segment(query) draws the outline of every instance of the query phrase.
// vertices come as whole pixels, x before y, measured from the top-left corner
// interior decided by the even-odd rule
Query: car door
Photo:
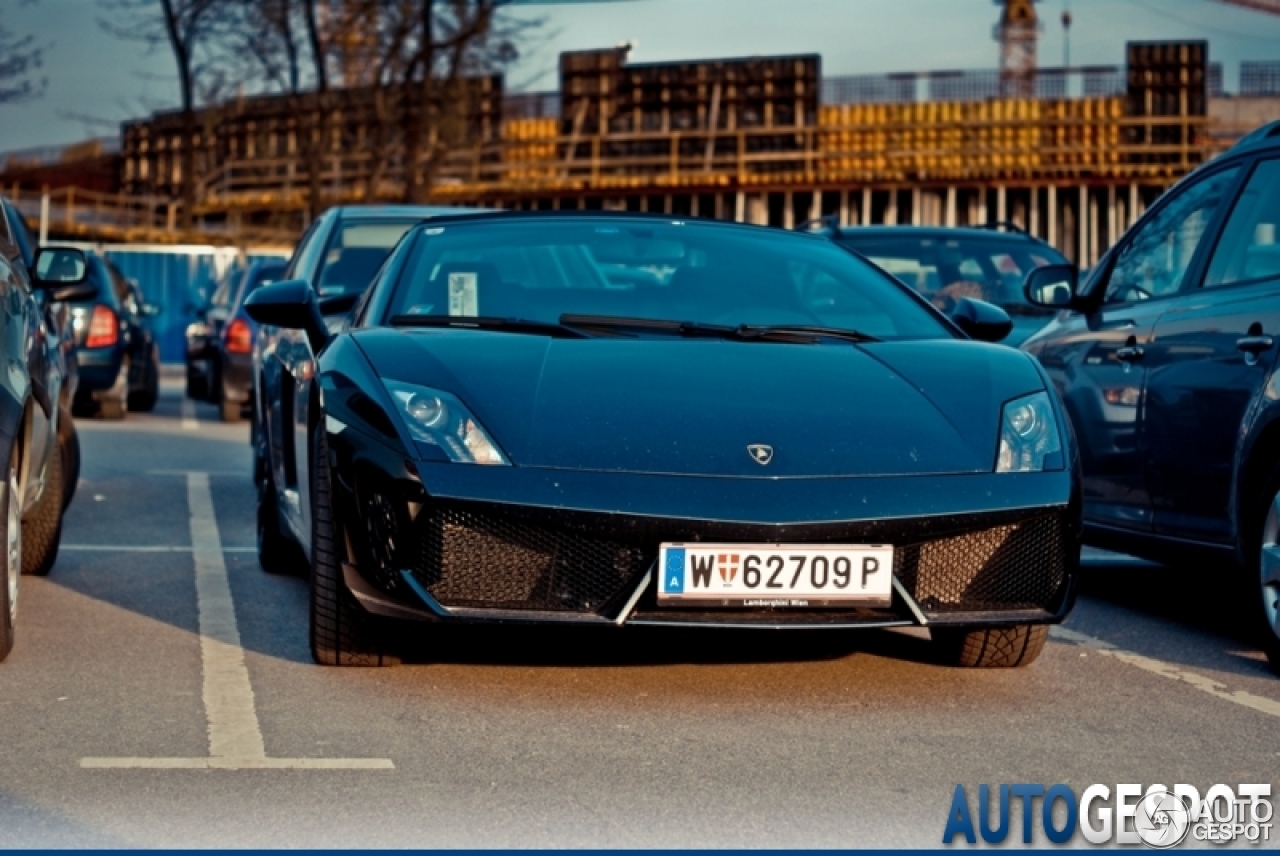
[[[1092,524],[1144,532],[1152,529],[1153,507],[1148,485],[1140,421],[1150,364],[1147,355],[1158,319],[1170,309],[1196,256],[1202,234],[1217,214],[1223,197],[1233,187],[1238,174],[1235,167],[1215,171],[1170,192],[1109,254],[1098,268],[1099,274],[1086,286],[1089,294],[1103,293],[1096,310],[1063,318],[1046,337],[1038,337],[1032,350],[1042,361],[1062,396],[1078,438],[1083,462],[1084,517]]]
[[[1194,281],[1159,319],[1148,355],[1148,387],[1142,425],[1148,484],[1154,507],[1154,531],[1163,535],[1226,544],[1233,539],[1230,515],[1233,475],[1241,424],[1276,362],[1280,329],[1280,158],[1267,158],[1253,165],[1215,243],[1206,242]]]
[[[308,449],[305,435],[299,444],[297,420],[306,418],[304,393],[301,414],[299,408],[300,387],[305,390],[313,368],[310,349],[303,332],[272,327],[263,327],[258,338],[258,361],[262,387],[262,424],[269,447],[269,461],[280,510],[290,532],[309,551],[309,541],[304,525],[304,504],[309,500],[299,486],[305,483],[305,469],[299,472],[299,463]],[[284,274],[285,279],[311,279],[320,265],[334,216],[331,212],[323,216],[304,235]]]

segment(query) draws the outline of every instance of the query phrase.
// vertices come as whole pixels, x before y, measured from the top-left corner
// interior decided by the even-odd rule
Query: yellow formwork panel
[[[1124,98],[1115,97],[1060,99],[1010,98],[971,102],[929,102],[906,104],[829,105],[820,110],[818,150],[822,156],[817,167],[826,175],[870,174],[875,179],[887,171],[914,173],[938,178],[983,173],[1029,175],[1043,170],[1093,168],[1120,163],[1119,147],[1123,137],[1119,123],[1125,114]]]

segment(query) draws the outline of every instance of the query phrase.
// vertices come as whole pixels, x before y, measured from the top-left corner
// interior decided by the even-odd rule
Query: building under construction
[[[835,216],[844,224],[893,223],[961,225],[1008,221],[1048,240],[1080,264],[1089,265],[1161,191],[1251,127],[1280,114],[1280,63],[1243,63],[1238,93],[1224,99],[1221,68],[1210,62],[1207,42],[1129,43],[1123,66],[1036,68],[1034,7],[1030,0],[1005,0],[996,33],[1001,45],[1001,66],[989,72],[942,72],[823,78],[818,55],[632,64],[625,48],[562,54],[558,93],[504,94],[501,77],[477,79],[468,88],[468,127],[433,178],[432,199],[437,203],[527,209],[618,209],[734,219],[790,227],[813,217]],[[366,100],[353,88],[333,104],[328,137],[316,148],[322,155],[306,164],[298,153],[299,113],[280,97],[247,98],[206,111],[200,116],[198,217],[207,235],[297,234],[314,201],[308,195],[312,167],[319,173],[320,205],[403,199],[405,165],[393,146],[382,156],[365,147]],[[144,214],[138,222],[151,231],[171,229],[180,173],[181,125],[171,113],[124,125],[118,163],[120,187]],[[74,234],[81,219],[57,196],[49,214],[54,229]],[[71,207],[94,204],[83,192]]]

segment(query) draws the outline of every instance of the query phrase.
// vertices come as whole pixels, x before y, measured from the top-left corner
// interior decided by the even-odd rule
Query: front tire
[[[47,576],[56,561],[60,542],[64,493],[63,484],[62,454],[60,449],[55,449],[50,454],[44,490],[38,502],[21,521],[22,541],[25,547],[22,556],[22,573],[28,575]]]
[[[3,544],[4,584],[0,586],[0,661],[4,660],[14,646],[19,584],[22,566],[22,529],[20,517],[20,504],[17,500],[19,489],[17,443],[13,443],[10,456],[6,483],[0,503],[0,526]]]
[[[1280,675],[1280,467],[1276,468],[1268,482],[1264,496],[1266,503],[1258,517],[1262,519],[1260,543],[1252,551],[1252,562],[1250,588],[1252,592],[1254,620],[1259,643],[1266,655],[1273,671]]]
[[[1048,636],[1048,625],[1013,625],[1006,627],[987,628],[967,630],[935,629],[931,631],[931,636],[943,662],[950,665],[968,668],[1006,668],[1026,666],[1035,661],[1042,652]]]
[[[344,540],[332,506],[331,479],[324,425],[316,426],[312,457],[312,579],[310,605],[310,639],[313,658],[318,664],[348,666],[382,666],[399,664],[399,657],[387,650],[387,641],[376,619],[359,606],[343,582],[339,546]]]

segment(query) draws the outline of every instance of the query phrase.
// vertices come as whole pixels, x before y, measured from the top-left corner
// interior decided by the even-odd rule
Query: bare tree
[[[45,79],[34,77],[42,65],[42,49],[31,34],[19,35],[12,32],[0,22],[0,104],[15,102],[38,96],[44,91]]]
[[[517,58],[516,40],[532,24],[510,21],[499,13],[509,0],[423,0],[418,50],[409,79],[418,81],[417,93],[407,86],[402,119],[405,156],[405,201],[422,202],[429,196],[439,171],[450,151],[478,142],[474,123],[477,78],[505,68]]]
[[[502,70],[517,58],[517,41],[537,23],[507,18],[502,12],[513,0],[359,0],[349,4],[362,10],[367,28],[366,52],[371,64],[361,76],[371,91],[372,112],[366,145],[370,166],[366,181],[366,199],[379,195],[387,164],[399,162],[402,175],[402,196],[405,201],[425,202],[449,154],[480,143],[473,120],[481,76]]]
[[[231,0],[99,0],[109,17],[101,21],[103,28],[116,36],[141,42],[154,49],[166,44],[171,51],[177,70],[183,127],[180,177],[182,226],[187,229],[193,228],[197,194],[196,155],[197,125],[196,108],[203,77],[213,73],[217,57],[218,41],[227,22],[226,17],[232,10]]]

